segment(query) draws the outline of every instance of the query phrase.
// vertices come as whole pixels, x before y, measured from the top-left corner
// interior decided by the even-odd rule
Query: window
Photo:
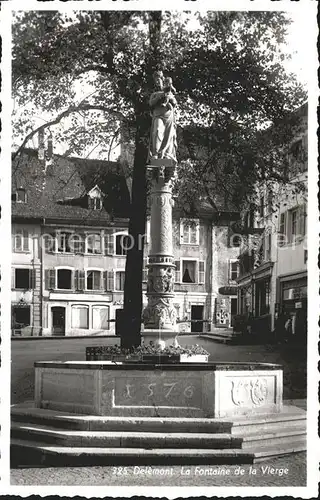
[[[42,239],[44,247],[46,252],[49,253],[55,252],[56,246],[56,240],[55,235],[51,234],[45,234],[44,236],[43,234],[43,239]]]
[[[103,306],[93,306],[92,309],[92,328],[98,330],[109,330],[109,307]]]
[[[264,196],[261,196],[260,199],[260,217],[264,217],[264,207],[265,201]]]
[[[242,236],[237,234],[232,233],[229,238],[229,246],[232,247],[240,247],[242,243]]]
[[[72,234],[68,232],[57,232],[57,251],[60,253],[71,253],[73,249],[71,248],[70,241]]]
[[[114,253],[114,238],[115,238],[113,233],[108,233],[104,235],[104,249],[105,255],[113,255]]]
[[[87,279],[86,286],[87,290],[100,290],[101,288],[101,272],[99,271],[93,270],[91,271],[87,271]]]
[[[89,308],[86,306],[74,305],[76,306],[72,306],[71,322],[72,328],[83,329],[88,329],[89,327]]]
[[[14,251],[17,252],[28,252],[29,250],[29,234],[27,230],[23,229],[19,230],[18,229],[14,236]]]
[[[180,221],[180,242],[183,244],[199,245],[199,221],[195,220],[187,220],[185,219]]]
[[[14,306],[12,309],[12,328],[16,329],[21,328],[26,326],[30,326],[30,320],[31,316],[30,311],[30,306]]]
[[[16,190],[16,192],[15,201],[18,202],[22,203],[26,203],[26,193],[25,189],[21,188],[20,188]]]
[[[229,266],[229,279],[230,281],[234,281],[238,278],[239,274],[239,262],[237,261],[230,261]]]
[[[72,289],[72,271],[68,269],[58,269],[57,272],[57,288],[60,289]]]
[[[131,238],[129,235],[123,234],[120,234],[116,235],[116,255],[124,256],[127,255],[127,251],[131,248]]]
[[[30,289],[32,284],[31,283],[31,269],[17,268],[15,270],[15,279],[14,288],[17,289]]]
[[[101,254],[102,250],[101,249],[101,238],[100,234],[92,234],[87,236],[87,253],[94,254]]]
[[[76,253],[85,253],[85,239],[84,235],[74,234],[73,234],[70,239],[70,246],[73,248],[73,252]]]
[[[196,281],[196,261],[183,260],[182,265],[182,282],[185,283],[195,283]]]
[[[125,275],[125,271],[116,271],[115,274],[115,290],[118,291],[123,291],[124,289]]]

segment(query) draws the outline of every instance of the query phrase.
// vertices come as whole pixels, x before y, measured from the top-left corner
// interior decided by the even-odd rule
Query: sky
[[[307,84],[307,77],[310,63],[309,56],[309,40],[307,35],[309,27],[309,17],[307,16],[301,15],[301,11],[291,15],[293,22],[288,30],[287,43],[286,51],[290,53],[292,57],[291,61],[285,63],[285,65],[289,71],[295,73],[299,81],[304,84]]]

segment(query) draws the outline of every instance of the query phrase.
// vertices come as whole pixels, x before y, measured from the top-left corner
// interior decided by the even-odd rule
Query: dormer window
[[[25,189],[22,188],[18,188],[14,194],[12,198],[13,198],[13,201],[21,203],[26,203],[26,193]]]
[[[102,208],[102,193],[99,187],[95,186],[88,194],[88,208],[92,210],[101,210]]]
[[[88,198],[88,208],[92,210],[101,210],[102,206],[102,200],[99,198]]]

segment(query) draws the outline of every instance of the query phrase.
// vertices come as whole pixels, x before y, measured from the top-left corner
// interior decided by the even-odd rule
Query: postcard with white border
[[[132,497],[263,496],[316,497],[319,479],[318,396],[318,358],[319,278],[317,263],[319,243],[317,144],[318,67],[316,1],[198,0],[153,1],[152,8],[146,0],[13,0],[2,3],[0,26],[2,39],[1,230],[2,261],[1,270],[1,493],[26,497],[32,494],[92,497]]]

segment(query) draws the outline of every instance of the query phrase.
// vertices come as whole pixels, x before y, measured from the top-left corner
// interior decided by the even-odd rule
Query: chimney
[[[41,129],[38,133],[38,159],[40,160],[44,160],[45,156],[44,137],[44,131],[42,130]]]

